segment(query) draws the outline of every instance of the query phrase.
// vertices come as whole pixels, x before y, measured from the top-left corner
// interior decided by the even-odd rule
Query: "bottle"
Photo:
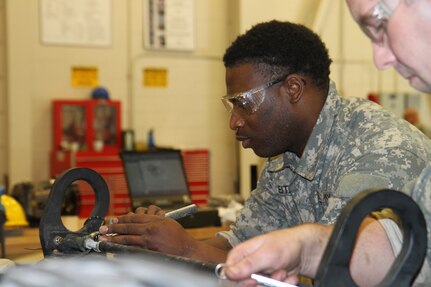
[[[154,138],[154,130],[152,129],[150,129],[148,133],[147,143],[149,151],[150,150],[154,150],[156,148]]]
[[[134,131],[132,130],[124,130],[123,133],[123,149],[126,151],[133,151],[135,148]]]

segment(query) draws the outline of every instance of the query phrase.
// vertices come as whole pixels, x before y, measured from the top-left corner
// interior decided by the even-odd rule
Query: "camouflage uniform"
[[[370,187],[386,187],[400,190],[409,182],[415,179],[431,160],[431,141],[407,122],[393,116],[378,105],[366,100],[353,98],[347,99],[339,97],[333,83],[331,83],[329,94],[301,158],[289,152],[268,160],[255,189],[247,200],[245,206],[240,212],[230,231],[217,234],[228,240],[232,246],[259,234],[308,222],[318,222],[324,224],[333,224],[343,206],[357,193]]]
[[[421,209],[426,221],[427,226],[428,242],[427,252],[425,260],[421,270],[419,274],[414,282],[413,286],[417,287],[422,286],[430,286],[431,278],[431,165],[428,165],[422,172],[417,180],[407,184],[403,191],[412,197]],[[381,220],[381,222],[391,243],[394,254],[399,254],[402,247],[403,241],[402,233],[397,225],[392,220]]]
[[[431,278],[431,213],[431,164],[426,169],[425,168],[416,183],[414,188],[408,189],[406,193],[408,194],[417,202],[423,213],[427,224],[428,244],[427,253],[425,261],[419,277],[415,282],[414,286],[430,286]]]

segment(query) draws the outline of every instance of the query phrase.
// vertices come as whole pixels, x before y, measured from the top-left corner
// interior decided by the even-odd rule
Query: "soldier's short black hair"
[[[328,87],[329,83],[330,65],[332,61],[329,56],[328,51],[325,45],[318,35],[303,25],[273,20],[273,21],[261,23],[254,26],[244,34],[237,37],[236,39],[226,51],[223,58],[224,64],[226,68],[233,67],[237,65],[250,63],[255,65],[263,75],[273,78],[293,73],[297,73],[311,78],[314,85],[324,88]]]

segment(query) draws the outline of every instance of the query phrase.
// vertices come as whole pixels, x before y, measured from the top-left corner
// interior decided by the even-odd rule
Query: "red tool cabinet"
[[[92,100],[54,100],[53,105],[53,147],[50,157],[50,174],[54,177],[60,175],[63,171],[75,167],[85,167],[93,169],[105,179],[111,194],[109,215],[121,215],[130,211],[131,207],[123,166],[119,154],[122,147],[121,112],[120,102],[108,100]],[[186,173],[192,197],[192,202],[198,205],[206,205],[209,194],[209,151],[205,149],[182,150]],[[95,199],[94,194],[90,186],[84,182],[77,182],[80,192],[79,216],[84,218],[89,216],[94,205]]]

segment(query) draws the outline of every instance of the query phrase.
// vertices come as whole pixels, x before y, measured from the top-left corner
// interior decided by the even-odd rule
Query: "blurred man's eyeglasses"
[[[366,14],[361,20],[360,26],[366,35],[370,38],[372,42],[382,46],[385,43],[387,23],[394,12],[399,5],[402,0],[379,0]]]
[[[254,88],[244,92],[234,94],[226,95],[222,97],[222,101],[227,111],[230,112],[236,107],[237,107],[249,114],[255,113],[264,100],[266,94],[265,90],[283,81],[287,77],[285,76],[277,79],[273,81],[267,83],[256,88]]]

